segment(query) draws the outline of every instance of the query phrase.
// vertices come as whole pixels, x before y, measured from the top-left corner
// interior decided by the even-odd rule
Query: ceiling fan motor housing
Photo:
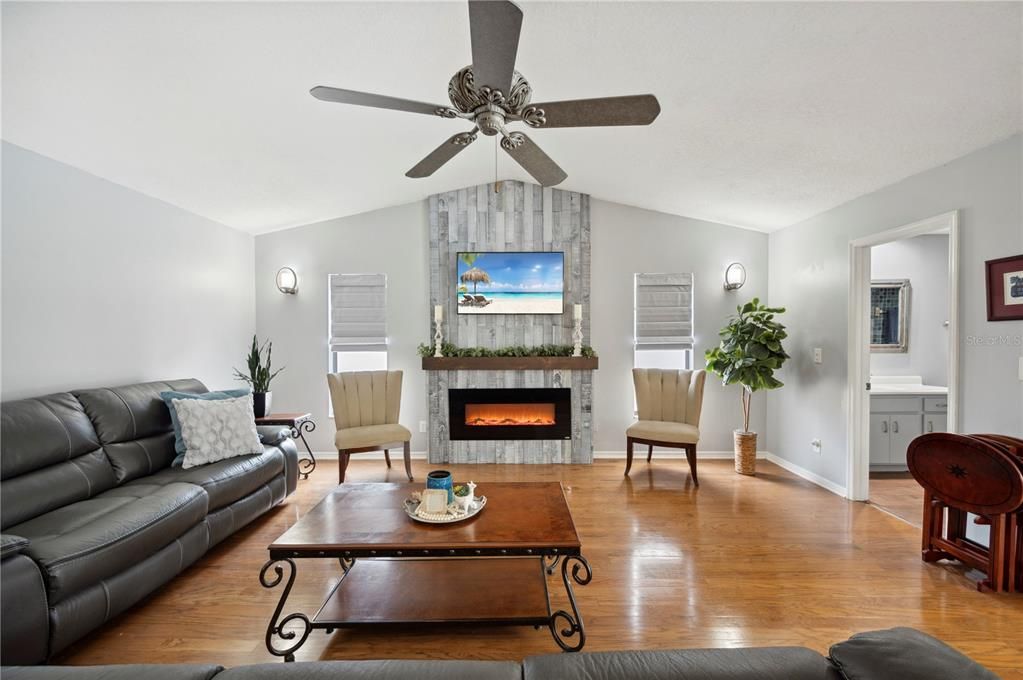
[[[466,114],[498,110],[502,113],[518,114],[531,100],[532,90],[529,83],[518,71],[514,71],[510,93],[504,93],[485,86],[477,88],[474,80],[473,69],[470,64],[457,72],[449,82],[448,94],[452,105],[459,111]]]

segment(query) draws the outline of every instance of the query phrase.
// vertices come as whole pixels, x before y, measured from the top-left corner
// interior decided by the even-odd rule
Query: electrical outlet
[[[820,455],[821,453],[822,444],[820,439],[813,439],[810,444],[812,449],[816,454]]]
[[[424,420],[425,421],[419,421],[419,432],[422,433],[426,433],[428,430],[428,422]]]
[[[822,364],[823,362],[822,348],[813,348],[813,360],[815,364]]]

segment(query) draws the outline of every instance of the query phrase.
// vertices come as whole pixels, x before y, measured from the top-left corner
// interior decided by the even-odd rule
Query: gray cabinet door
[[[890,463],[890,417],[886,414],[872,414],[870,416],[869,460],[872,465],[886,465]]]
[[[939,432],[947,432],[947,414],[924,413],[924,433]]]
[[[891,414],[890,419],[890,464],[905,466],[908,447],[912,440],[921,435],[923,430],[923,420],[920,414]]]

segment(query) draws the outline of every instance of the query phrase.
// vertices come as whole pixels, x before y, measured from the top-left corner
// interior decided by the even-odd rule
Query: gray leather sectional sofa
[[[998,680],[997,676],[938,640],[913,629],[901,628],[859,634],[832,647],[828,657],[800,647],[609,652],[548,655],[528,658],[524,662],[472,661],[337,661],[251,665],[227,669],[214,665],[131,665],[119,666],[3,668],[4,680],[296,680],[774,680]]]
[[[0,404],[0,468],[0,601],[2,605],[2,644],[0,650],[4,665],[40,663],[123,611],[181,572],[217,543],[281,502],[297,485],[297,449],[282,428],[261,428],[264,453],[237,457],[193,469],[172,468],[174,437],[169,412],[159,393],[166,390],[200,393],[208,391],[199,380],[189,379],[74,391]]]

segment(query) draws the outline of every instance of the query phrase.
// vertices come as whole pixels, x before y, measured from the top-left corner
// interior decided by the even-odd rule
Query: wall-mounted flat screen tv
[[[560,252],[458,252],[457,257],[457,273],[454,283],[458,314],[563,314],[564,274],[564,254]]]

